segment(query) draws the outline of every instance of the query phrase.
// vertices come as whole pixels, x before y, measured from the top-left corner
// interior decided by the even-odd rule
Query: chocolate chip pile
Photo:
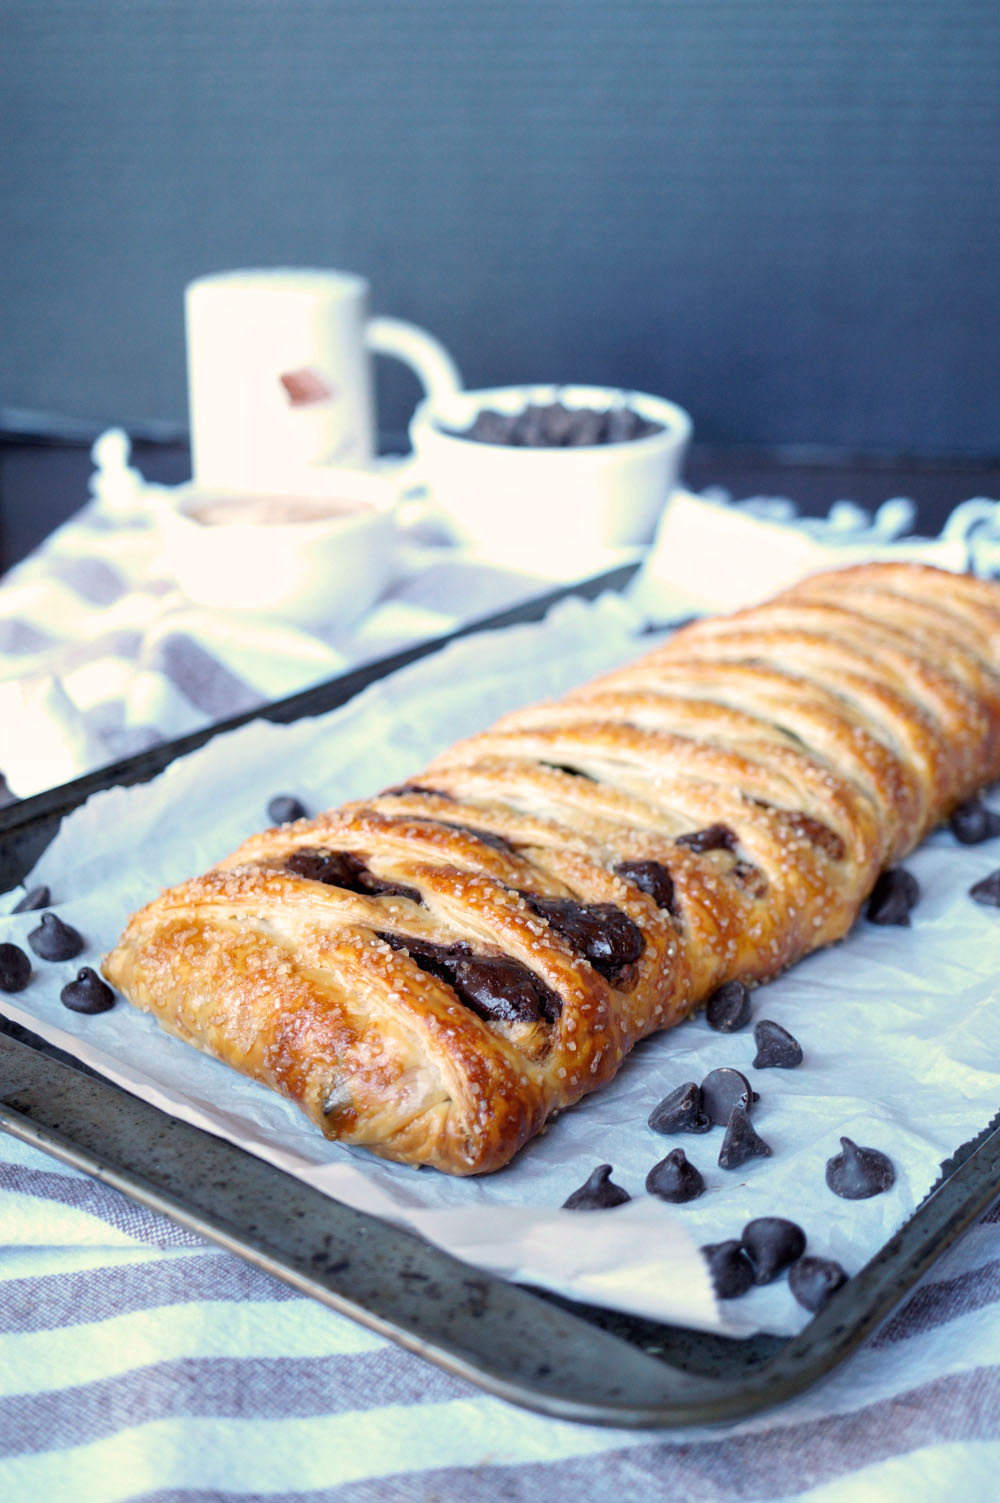
[[[549,448],[604,445],[641,439],[663,431],[663,425],[644,418],[625,403],[603,410],[567,406],[558,400],[545,404],[529,404],[517,413],[506,413],[487,408],[480,410],[470,425],[464,429],[444,428],[445,433],[473,441],[510,447]]]

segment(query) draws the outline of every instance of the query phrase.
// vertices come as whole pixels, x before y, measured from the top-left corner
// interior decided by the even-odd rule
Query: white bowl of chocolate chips
[[[673,402],[648,394],[598,386],[523,385],[449,393],[420,403],[409,426],[417,473],[429,492],[430,500],[460,542],[489,557],[529,567],[533,560],[569,558],[591,551],[638,547],[651,541],[666,501],[677,482],[692,427],[690,416]]]

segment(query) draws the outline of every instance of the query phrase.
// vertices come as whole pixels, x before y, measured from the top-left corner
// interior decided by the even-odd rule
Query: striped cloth
[[[826,1384],[764,1417],[725,1429],[653,1433],[603,1429],[538,1417],[489,1396],[294,1292],[274,1279],[15,1140],[0,1136],[0,1496],[12,1503],[218,1503],[252,1499],[256,1503],[470,1503],[607,1503],[608,1498],[702,1502],[799,1498],[835,1503],[995,1498],[1000,1445],[1000,1209],[993,1209],[951,1250],[868,1345]]]

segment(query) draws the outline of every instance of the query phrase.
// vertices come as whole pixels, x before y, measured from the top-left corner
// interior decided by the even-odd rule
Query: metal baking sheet
[[[13,1023],[0,1019],[0,1126],[176,1220],[296,1287],[492,1393],[552,1416],[614,1426],[660,1428],[733,1421],[780,1404],[833,1370],[872,1332],[941,1253],[996,1198],[1000,1171],[1000,1131],[992,1126],[943,1167],[942,1180],[908,1222],[797,1336],[734,1340],[595,1308],[506,1282],[457,1260],[411,1234],[341,1204],[222,1140],[169,1117],[64,1057]],[[253,716],[247,715],[162,746],[0,811],[0,888],[8,889],[24,877],[68,813],[98,788],[148,780],[177,757]],[[592,597],[627,580],[627,569],[565,589],[375,663],[254,713],[285,722],[336,707],[369,683],[471,631],[540,619],[555,600],[570,592]]]

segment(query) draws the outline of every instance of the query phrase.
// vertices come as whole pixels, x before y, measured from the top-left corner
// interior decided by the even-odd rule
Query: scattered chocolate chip
[[[56,914],[50,912],[43,915],[40,926],[29,933],[28,942],[34,952],[41,958],[48,961],[65,961],[76,957],[84,949],[84,940],[76,930],[61,920]]]
[[[732,1110],[719,1152],[718,1161],[719,1168],[730,1169],[738,1167],[753,1157],[764,1157],[772,1155],[771,1147],[757,1134],[744,1106],[736,1105]]]
[[[979,798],[973,798],[954,810],[949,821],[950,828],[959,843],[968,845],[979,844],[1000,834],[1000,815],[988,809]]]
[[[798,1259],[789,1269],[788,1281],[791,1292],[798,1303],[813,1313],[818,1312],[829,1300],[835,1292],[847,1282],[847,1276],[842,1266],[835,1261],[807,1255]]]
[[[14,943],[1,943],[0,948],[0,990],[10,994],[24,990],[31,978],[31,965],[29,957]]]
[[[75,980],[63,987],[60,993],[61,1002],[69,1009],[82,1014],[97,1014],[108,1010],[115,1005],[115,996],[111,988],[89,967],[83,967],[79,971]]]
[[[712,1122],[721,1125],[728,1124],[733,1108],[737,1105],[747,1110],[758,1097],[745,1077],[737,1070],[727,1067],[722,1067],[710,1072],[701,1083],[702,1107]]]
[[[705,828],[679,836],[676,843],[685,846],[698,854],[719,849],[734,851],[738,843],[736,834],[726,825],[718,823]]]
[[[739,980],[732,980],[725,983],[714,992],[706,1004],[705,1015],[709,1027],[716,1031],[727,1033],[738,1031],[749,1023],[752,1013],[749,988]]]
[[[752,1266],[754,1282],[761,1285],[771,1282],[782,1272],[802,1256],[806,1245],[806,1233],[795,1223],[782,1217],[768,1216],[751,1220],[743,1229],[741,1243]]]
[[[674,883],[670,872],[666,866],[654,860],[638,860],[619,863],[614,869],[615,873],[630,881],[642,891],[652,898],[661,910],[673,912],[674,892]]]
[[[639,959],[645,946],[642,932],[632,919],[619,908],[611,903],[585,904],[569,899],[540,897],[527,893],[525,897],[533,911],[545,920],[577,953],[583,955],[612,985],[627,967]]]
[[[827,1160],[825,1175],[827,1186],[841,1198],[854,1200],[867,1198],[888,1190],[895,1182],[895,1170],[889,1157],[875,1148],[860,1147],[847,1137],[840,1137],[842,1152]]]
[[[304,806],[296,797],[289,795],[276,795],[267,804],[267,815],[274,825],[287,824],[306,817],[307,812]]]
[[[45,884],[29,889],[12,910],[13,913],[21,913],[35,911],[49,907],[51,900],[50,889]]]
[[[896,867],[882,872],[876,881],[869,899],[865,915],[870,922],[880,925],[910,926],[910,912],[920,898],[920,890],[916,878],[904,868]]]
[[[1000,868],[976,882],[969,890],[970,896],[978,903],[985,906],[1000,907]]]
[[[688,1161],[682,1148],[674,1148],[648,1172],[645,1183],[647,1191],[669,1202],[680,1204],[693,1200],[702,1194],[705,1188],[704,1180],[697,1168]]]
[[[688,1082],[678,1087],[661,1101],[653,1110],[648,1119],[648,1126],[659,1133],[691,1132],[702,1133],[710,1130],[713,1121],[702,1111],[701,1089],[695,1082]]]
[[[754,1283],[753,1270],[738,1239],[730,1239],[718,1244],[702,1246],[700,1250],[707,1261],[716,1295],[721,1299],[737,1298],[747,1293]]]
[[[610,1208],[628,1202],[631,1197],[623,1188],[611,1181],[612,1165],[604,1164],[595,1168],[584,1184],[570,1195],[563,1204],[563,1209],[580,1210],[590,1210]]]
[[[803,1062],[803,1051],[797,1040],[779,1024],[771,1020],[761,1019],[755,1024],[753,1032],[758,1051],[752,1063],[754,1068],[794,1068]]]

